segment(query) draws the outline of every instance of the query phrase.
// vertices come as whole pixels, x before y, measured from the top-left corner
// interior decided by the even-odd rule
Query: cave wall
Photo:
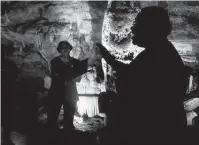
[[[198,86],[199,82],[198,78],[199,70],[199,16],[199,2],[173,1],[126,1],[128,2],[122,1],[113,1],[109,0],[103,24],[102,38],[102,42],[111,53],[120,61],[124,63],[130,63],[143,49],[132,44],[131,39],[131,32],[130,28],[133,24],[135,18],[139,11],[143,8],[149,6],[160,6],[168,9],[169,14],[170,18],[173,28],[171,34],[167,37],[173,44],[176,48],[180,55],[185,65],[186,65],[194,69],[193,74],[192,92],[199,92]],[[107,75],[114,79],[113,72],[114,70],[111,69],[111,66],[108,67],[110,71]],[[114,88],[114,85],[110,84],[109,88]],[[198,97],[198,93],[194,93],[193,96]]]
[[[20,71],[19,78],[40,78],[42,79],[46,76],[50,75],[50,61],[55,57],[59,55],[56,49],[57,46],[60,41],[65,40],[69,42],[74,48],[71,53],[71,56],[80,60],[97,55],[92,48],[95,42],[101,42],[101,29],[107,2],[100,2],[70,1],[61,1],[63,2],[56,1],[34,2],[33,1],[9,2],[5,1],[1,3],[2,10],[1,17],[2,15],[1,36],[1,43],[7,45],[8,50],[11,45],[16,49],[11,59],[15,61]],[[93,73],[88,73],[82,76],[81,82],[77,84],[79,93],[92,93],[105,91],[103,79],[102,81],[97,80],[99,75],[103,76],[102,64],[101,63],[101,59],[97,58],[92,61],[96,61],[99,65]],[[87,84],[86,92],[83,84]]]
[[[199,39],[199,2],[173,1],[168,2],[164,1],[152,1],[148,2],[142,1],[132,1],[128,2],[118,1],[109,1],[107,10],[105,14],[105,18],[103,28],[104,45],[106,45],[111,52],[121,61],[130,60],[136,56],[137,57],[136,46],[132,45],[130,34],[130,28],[133,24],[134,19],[139,11],[143,8],[147,6],[160,6],[168,9],[169,14],[173,27],[172,31],[168,38],[172,41],[184,61],[188,65],[192,65],[192,67],[197,66],[199,61],[198,57],[199,51],[198,47],[199,43],[198,39]],[[132,52],[134,55],[133,54],[129,56]],[[134,50],[132,51],[132,47]]]
[[[116,2],[110,1],[59,1],[47,1],[41,2],[27,1],[13,2],[1,1],[1,43],[7,45],[13,45],[16,51],[15,52],[11,59],[15,61],[20,70],[20,77],[39,77],[42,79],[50,73],[50,68],[49,63],[51,59],[58,55],[56,48],[60,40],[67,40],[75,47],[70,55],[81,60],[88,57],[93,56],[97,59],[92,60],[98,62],[99,66],[94,74],[87,74],[82,77],[80,84],[77,84],[80,93],[85,93],[85,89],[83,85],[86,81],[89,87],[87,93],[100,92],[104,91],[108,88],[112,88],[109,90],[115,90],[114,85],[114,71],[111,67],[107,65],[105,61],[98,57],[95,57],[97,55],[92,45],[96,42],[102,42],[113,55],[117,56],[118,60],[125,62],[134,58],[144,49],[132,45],[130,38],[130,27],[133,23],[133,20],[139,11],[146,6],[156,5],[164,7],[168,9],[173,26],[172,32],[169,38],[175,46],[182,58],[185,64],[193,68],[198,72],[199,56],[199,2],[173,1],[150,1],[152,2],[140,1],[123,2],[117,1]],[[104,71],[105,80],[108,83],[96,81],[97,77]],[[199,83],[197,77],[194,77],[195,86]]]

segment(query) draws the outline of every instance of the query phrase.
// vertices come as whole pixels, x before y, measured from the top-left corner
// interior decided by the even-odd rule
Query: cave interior
[[[1,47],[5,47],[7,51],[14,52],[8,57],[16,64],[19,71],[17,80],[19,93],[25,92],[28,97],[33,97],[36,101],[38,121],[45,125],[47,117],[44,105],[45,101],[48,97],[48,91],[51,85],[50,70],[50,61],[59,54],[56,49],[59,42],[65,40],[69,42],[74,47],[70,55],[75,58],[81,60],[91,57],[93,62],[98,63],[93,72],[89,72],[82,75],[80,81],[76,84],[79,96],[79,100],[77,104],[77,112],[74,117],[74,124],[77,130],[84,132],[96,132],[106,126],[106,114],[100,110],[104,105],[98,101],[104,92],[110,92],[117,93],[115,83],[115,72],[98,53],[93,47],[95,43],[99,42],[103,44],[108,50],[112,54],[120,61],[124,63],[128,63],[134,59],[143,49],[132,44],[131,39],[131,32],[130,28],[133,24],[134,19],[139,11],[143,8],[149,6],[160,6],[168,9],[173,28],[171,33],[168,38],[176,48],[182,59],[185,65],[190,67],[194,70],[189,79],[189,86],[187,90],[187,98],[184,99],[184,104],[187,115],[188,125],[194,127],[193,119],[199,115],[194,110],[199,107],[199,2],[179,1],[153,1],[149,2],[145,1],[129,1],[125,2],[119,1],[58,1],[1,1]],[[63,126],[63,109],[61,109],[58,121],[61,129]],[[25,119],[27,116],[19,113],[21,119]],[[15,136],[23,136],[16,132],[14,132]],[[18,141],[14,135],[13,140]]]

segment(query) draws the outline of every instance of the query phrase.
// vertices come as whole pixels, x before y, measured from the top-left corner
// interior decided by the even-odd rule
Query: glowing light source
[[[98,99],[98,97],[93,97],[81,96],[80,98],[79,96],[79,101],[77,102],[78,112],[82,117],[83,114],[87,114],[89,116],[87,117],[92,117],[98,114],[99,114]]]
[[[187,125],[189,126],[193,125],[193,119],[198,116],[194,111],[190,111],[192,112],[187,113]]]

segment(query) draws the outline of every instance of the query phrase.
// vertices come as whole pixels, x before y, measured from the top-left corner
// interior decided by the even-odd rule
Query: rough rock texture
[[[173,30],[169,38],[177,48],[185,63],[195,68],[198,66],[199,56],[199,30],[198,21],[199,6],[198,2],[163,2],[165,1],[157,2],[123,2],[117,1],[99,2],[71,1],[57,2],[53,1],[49,2],[2,2],[2,35],[1,39],[3,44],[12,44],[16,48],[15,61],[19,64],[27,60],[31,63],[35,63],[34,59],[38,59],[35,55],[38,55],[42,61],[41,65],[44,67],[47,74],[49,70],[49,61],[54,57],[58,55],[56,47],[60,40],[67,40],[75,47],[71,55],[79,59],[83,59],[87,57],[95,55],[94,49],[92,49],[93,43],[98,42],[102,42],[110,51],[114,55],[121,61],[128,62],[132,60],[142,49],[132,45],[130,28],[133,24],[134,18],[141,9],[147,6],[158,5],[167,8],[170,14],[170,18],[173,24]],[[34,52],[34,57],[31,57],[32,53]],[[98,58],[93,61],[100,61]]]
[[[125,2],[113,1],[109,1],[107,11],[106,10],[103,26],[103,36],[102,40],[103,43],[112,54],[116,56],[119,60],[124,62],[131,61],[133,58],[135,53],[139,53],[141,51],[137,52],[138,50],[137,46],[132,46],[131,38],[132,34],[130,29],[134,22],[134,20],[138,12],[142,9],[138,6],[138,2]]]
[[[127,2],[121,1],[112,1],[110,0],[108,4],[104,19],[103,25],[103,29],[102,42],[113,55],[115,55],[118,60],[125,63],[128,63],[140,53],[143,49],[136,46],[132,44],[131,39],[131,32],[130,28],[133,24],[134,19],[139,11],[143,8],[149,6],[160,6],[168,9],[171,21],[173,25],[172,31],[168,38],[173,44],[176,48],[181,56],[185,64],[186,65],[191,67],[195,70],[195,74],[197,74],[199,70],[199,22],[199,2],[179,2],[181,1],[173,2],[169,2],[161,1],[159,2],[155,1],[151,2],[140,1],[142,2],[136,1]],[[193,85],[198,92],[198,75],[194,75],[193,82],[197,82]],[[112,71],[107,74],[112,78],[114,77]],[[110,84],[109,88],[114,88],[114,86]],[[196,94],[192,96],[198,97]],[[111,66],[107,66],[108,69]]]
[[[50,60],[59,54],[56,50],[57,44],[62,40],[67,40],[75,47],[70,55],[81,60],[92,56],[97,58],[92,60],[98,62],[99,65],[93,74],[89,74],[83,75],[81,81],[77,86],[80,93],[99,93],[108,90],[115,91],[114,71],[103,59],[101,60],[93,48],[93,44],[96,42],[102,42],[112,54],[116,56],[121,62],[128,63],[143,49],[133,45],[130,39],[131,35],[130,28],[133,24],[134,19],[140,9],[150,5],[162,6],[169,10],[170,18],[173,24],[173,29],[169,38],[175,46],[183,59],[184,63],[194,69],[193,81],[189,95],[193,97],[198,97],[199,87],[199,78],[198,74],[199,66],[199,2],[174,1],[166,2],[163,1],[159,2],[131,1],[133,2],[105,1],[102,2],[96,1],[47,1],[39,2],[17,1],[5,2],[5,1],[1,3],[1,43],[7,45],[13,45],[16,51],[11,58],[15,61],[20,71],[19,78],[39,78],[43,81],[44,77],[50,75],[50,68],[49,64]],[[105,81],[101,80],[103,74],[105,77]]]
[[[103,26],[102,42],[111,53],[121,62],[128,63],[140,53],[143,49],[133,45],[131,41],[131,33],[130,28],[133,24],[134,19],[139,11],[143,8],[149,6],[160,6],[168,9],[170,17],[173,27],[172,31],[168,38],[174,45],[181,56],[184,62],[184,64],[194,69],[192,76],[190,77],[189,90],[187,92],[187,96],[192,97],[199,97],[199,74],[199,13],[199,2],[179,2],[181,1],[173,2],[167,2],[163,1],[157,2],[158,1],[148,2],[144,1],[138,2],[130,2],[112,1],[110,0],[106,11],[104,19]],[[193,108],[198,108],[199,104],[196,98],[184,102],[185,106],[185,110],[187,111],[188,125],[192,125],[192,119],[198,115],[193,110]],[[107,65],[106,70],[108,70],[106,80],[113,83],[107,83],[109,90],[115,90],[115,86],[114,84],[115,80],[114,75],[114,70],[111,69],[111,66]]]
[[[106,2],[84,2],[78,1],[74,2],[70,1],[58,2],[54,1],[48,2],[30,2],[2,2],[2,33],[1,42],[6,45],[11,44],[15,47],[16,50],[12,58],[17,64],[20,70],[20,77],[35,77],[37,76],[43,78],[45,76],[50,74],[50,67],[49,63],[51,59],[60,54],[56,50],[57,45],[60,41],[65,40],[69,41],[74,47],[73,51],[71,52],[71,56],[81,60],[92,56],[96,54],[92,48],[94,42],[101,42],[101,28],[106,7]],[[87,77],[82,77],[87,79],[87,82],[97,81],[100,85],[103,80],[101,82],[99,79],[100,74],[103,78],[103,72],[101,66],[101,59],[93,59],[93,61],[99,62],[99,67],[96,68],[97,72],[94,72],[98,75],[92,74],[97,80],[89,79],[90,74],[86,74]],[[84,82],[80,82],[80,86]]]
[[[198,59],[198,55],[199,51],[198,47],[199,43],[198,38],[199,40],[199,20],[198,16],[199,12],[199,6],[197,2],[163,2],[165,1],[157,2],[121,2],[109,1],[107,10],[105,14],[103,29],[103,42],[114,55],[121,61],[125,61],[130,60],[138,54],[135,49],[132,51],[131,47],[135,48],[137,46],[132,46],[131,38],[130,35],[131,35],[130,28],[133,24],[134,19],[139,11],[143,8],[147,6],[160,6],[168,9],[170,15],[170,19],[173,25],[173,29],[171,35],[169,35],[169,38],[174,44],[181,55],[185,63],[192,63],[192,65],[197,65],[199,60]]]

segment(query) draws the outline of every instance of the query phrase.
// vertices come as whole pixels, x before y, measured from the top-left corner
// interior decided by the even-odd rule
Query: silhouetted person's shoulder
[[[51,64],[55,64],[60,62],[61,60],[59,56],[56,57],[51,60]]]

